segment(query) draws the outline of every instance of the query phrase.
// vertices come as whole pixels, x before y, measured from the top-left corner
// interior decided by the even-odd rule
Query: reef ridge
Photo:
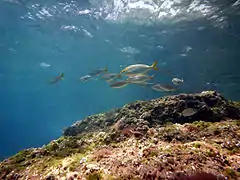
[[[51,180],[71,180],[75,179],[84,180],[93,180],[97,179],[110,180],[130,179],[137,180],[158,180],[162,179],[175,180],[220,179],[239,179],[240,175],[240,103],[226,99],[216,91],[203,91],[205,92],[190,94],[181,94],[163,97],[147,101],[137,101],[107,112],[89,116],[75,123],[64,130],[63,136],[40,148],[32,148],[24,150],[13,156],[0,162],[0,178],[5,180],[20,179],[38,180],[42,179]],[[186,115],[186,109],[191,113]]]

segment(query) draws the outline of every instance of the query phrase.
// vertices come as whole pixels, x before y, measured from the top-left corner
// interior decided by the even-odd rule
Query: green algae
[[[44,147],[45,150],[49,152],[52,152],[58,149],[59,148],[58,143],[54,142],[52,142],[50,143]]]
[[[113,144],[117,142],[117,138],[120,136],[120,132],[118,131],[114,131],[116,132],[109,133],[104,137],[101,139],[100,139],[102,143],[102,144],[106,145]]]
[[[118,178],[113,176],[113,175],[103,173],[102,171],[98,171],[96,172],[92,172],[85,177],[86,179],[87,180],[123,180],[122,178]],[[135,180],[134,178],[133,180]]]
[[[68,165],[69,171],[75,171],[80,165],[80,163],[81,159],[85,157],[87,155],[83,154],[76,154],[71,157],[73,159],[69,165],[69,167]],[[87,162],[87,158],[86,161],[84,162]]]
[[[20,163],[29,159],[31,154],[32,150],[23,150],[21,151],[11,158],[9,160],[13,163]]]
[[[157,150],[154,150],[150,151],[150,152],[148,156],[149,157],[157,157],[159,153]]]
[[[230,168],[226,168],[225,171],[226,175],[231,178],[235,178],[233,179],[237,178],[237,175],[235,171]]]
[[[238,147],[231,147],[227,149],[229,150],[228,151],[230,155],[233,155],[239,152],[240,152],[240,148]]]
[[[209,157],[215,157],[216,155],[216,153],[211,149],[210,149],[206,151],[206,155]]]
[[[7,165],[0,167],[0,172],[10,172],[14,170],[15,171],[19,171],[23,170],[27,167],[32,163],[34,158],[35,158],[32,153],[34,151],[31,149],[26,149],[28,150],[23,150],[18,153],[15,155],[9,158],[8,161]]]
[[[94,172],[90,173],[90,174],[86,176],[86,180],[102,180],[103,178],[102,173],[100,172]]]
[[[78,126],[78,131],[81,132],[85,130],[88,125],[88,122],[86,121],[81,121],[79,125]]]
[[[240,120],[236,120],[235,122],[234,120],[234,124],[239,127],[240,125]]]
[[[201,146],[201,144],[199,143],[195,143],[194,146],[196,148],[200,148]]]
[[[222,110],[221,109],[220,107],[211,107],[210,110],[215,113],[217,114],[218,113]]]
[[[61,138],[55,141],[50,142],[50,143],[43,147],[43,150],[46,150],[50,156],[52,156],[59,157],[59,158],[68,156],[75,153],[81,153],[85,150],[84,147],[79,144],[79,138],[77,137],[61,137]]]
[[[202,130],[207,128],[208,127],[212,124],[211,122],[201,121],[193,121],[195,122],[191,123],[197,127]]]
[[[233,101],[229,100],[228,102],[230,102],[228,103],[237,108],[240,108],[240,100],[239,102],[237,101]]]

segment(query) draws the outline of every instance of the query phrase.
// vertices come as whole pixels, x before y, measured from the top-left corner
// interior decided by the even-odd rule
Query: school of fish
[[[156,91],[163,92],[173,92],[178,90],[178,87],[184,83],[184,79],[174,78],[173,77],[172,82],[171,84],[159,83],[153,83],[155,76],[152,72],[157,71],[160,69],[157,67],[158,61],[157,59],[152,65],[144,64],[133,64],[128,66],[123,69],[118,73],[111,73],[108,71],[108,67],[101,69],[96,69],[81,77],[79,79],[80,82],[86,82],[97,77],[107,82],[111,88],[122,88],[127,86],[131,84],[149,87],[154,90]],[[64,73],[62,73],[58,76],[53,78],[49,83],[52,84],[58,83],[59,81],[64,80]],[[151,75],[147,74],[151,71]]]

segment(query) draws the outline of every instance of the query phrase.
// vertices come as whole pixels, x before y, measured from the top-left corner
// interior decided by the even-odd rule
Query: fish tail
[[[158,61],[157,59],[151,66],[152,69],[157,70],[158,70],[157,66],[156,68]]]
[[[121,72],[119,74],[121,75],[127,70],[125,69],[121,70]]]
[[[110,82],[114,79],[110,79],[105,81]]]
[[[60,76],[61,79],[64,80],[64,73],[61,73]]]

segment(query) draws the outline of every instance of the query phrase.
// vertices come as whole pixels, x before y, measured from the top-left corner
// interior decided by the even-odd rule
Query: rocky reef
[[[0,163],[0,179],[8,180],[17,179],[23,179],[36,180],[40,179],[53,180],[71,180],[75,179],[84,180],[118,180],[122,179],[145,180],[156,180],[160,179],[179,180],[193,180],[236,179],[240,179],[240,103],[227,100],[218,93],[214,91],[209,91],[205,92],[192,94],[181,94],[173,96],[168,96],[148,101],[139,101],[126,105],[121,108],[112,110],[108,112],[87,117],[77,122],[64,130],[63,136],[40,148],[33,148],[24,150]],[[187,110],[193,110],[190,114],[183,113]]]

